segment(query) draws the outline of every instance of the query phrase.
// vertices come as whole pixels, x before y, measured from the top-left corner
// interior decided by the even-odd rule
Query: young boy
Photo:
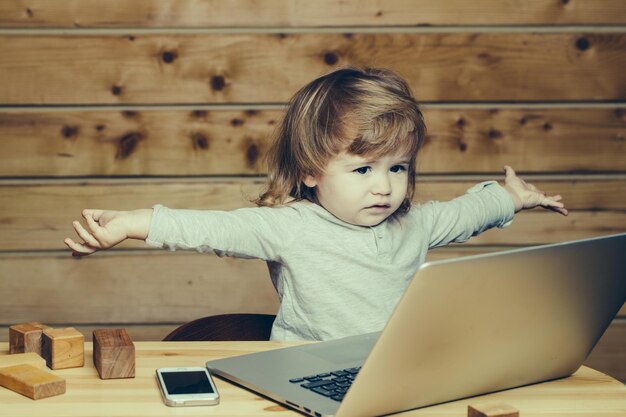
[[[128,238],[141,239],[154,246],[172,249],[189,249],[245,258],[258,258],[267,260],[270,276],[282,302],[270,337],[274,340],[325,340],[381,330],[414,273],[424,261],[429,248],[463,241],[491,227],[501,227],[511,221],[515,212],[540,205],[567,215],[560,196],[549,196],[517,177],[512,168],[507,167],[504,187],[493,181],[475,185],[466,194],[451,201],[411,205],[415,189],[415,162],[425,134],[424,120],[405,81],[391,71],[376,69],[343,68],[314,80],[298,92],[291,101],[268,157],[268,186],[257,202],[259,207],[229,211],[173,210],[160,206],[127,212],[92,210],[82,211],[88,228],[75,221],[73,225],[83,244],[68,238],[64,242],[79,256],[111,247]]]

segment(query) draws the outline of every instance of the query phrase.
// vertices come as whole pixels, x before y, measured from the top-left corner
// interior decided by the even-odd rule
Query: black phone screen
[[[185,394],[215,393],[205,372],[201,371],[193,371],[189,372],[162,372],[161,374],[167,391],[170,395]]]

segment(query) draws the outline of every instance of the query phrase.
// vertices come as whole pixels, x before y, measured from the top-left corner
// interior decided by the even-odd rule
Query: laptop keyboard
[[[359,371],[362,367],[355,367],[346,369],[323,373],[302,377],[290,379],[289,382],[296,384],[297,382],[302,387],[318,394],[332,399],[336,401],[342,401],[345,395]]]

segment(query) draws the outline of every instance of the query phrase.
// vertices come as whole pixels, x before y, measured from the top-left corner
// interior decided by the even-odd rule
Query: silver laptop
[[[274,350],[207,362],[207,367],[215,374],[309,415],[346,417],[388,414],[571,375],[584,361],[626,300],[626,234],[610,236],[428,263],[419,269],[382,332]]]

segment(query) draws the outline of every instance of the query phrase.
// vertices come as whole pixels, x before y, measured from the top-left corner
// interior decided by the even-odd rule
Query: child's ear
[[[317,181],[314,176],[308,175],[304,178],[303,182],[306,186],[310,188],[314,188],[317,184]]]

